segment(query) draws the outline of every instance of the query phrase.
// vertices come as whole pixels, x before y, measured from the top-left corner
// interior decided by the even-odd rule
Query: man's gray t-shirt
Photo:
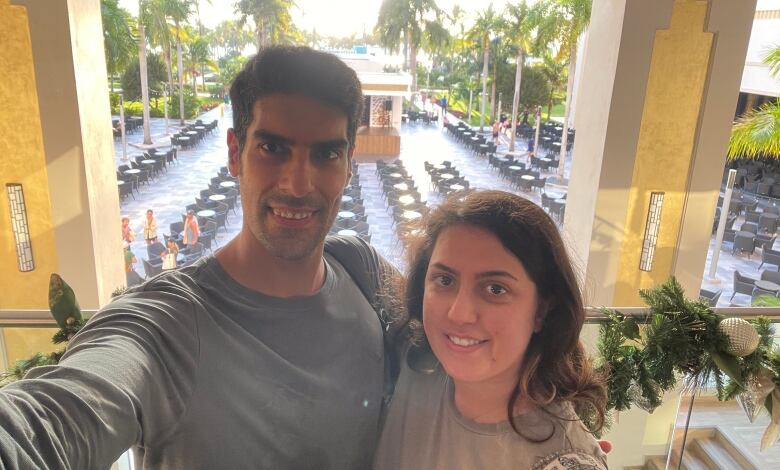
[[[6,387],[0,395],[0,468],[106,468],[126,447],[135,446],[144,468],[176,469],[217,468],[311,469],[368,469],[376,446],[384,377],[382,329],[376,313],[341,264],[326,254],[326,279],[322,288],[311,297],[275,298],[247,289],[230,278],[212,255],[180,271],[168,272],[110,303],[77,335],[60,365],[35,369],[26,379]]]

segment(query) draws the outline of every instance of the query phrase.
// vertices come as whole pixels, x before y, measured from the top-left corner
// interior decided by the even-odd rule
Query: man
[[[342,262],[324,251],[324,240],[339,208],[342,191],[350,177],[351,160],[362,102],[361,86],[354,72],[333,56],[305,48],[275,47],[266,49],[248,62],[231,87],[234,127],[228,132],[229,172],[239,178],[244,216],[242,232],[217,253],[181,270],[167,272],[109,304],[75,337],[59,365],[35,369],[26,379],[0,390],[0,468],[105,468],[128,447],[134,446],[140,468],[369,469],[376,442],[385,381],[382,329],[376,313]],[[393,275],[373,250],[357,241],[341,240],[342,244],[379,286],[379,275]]]

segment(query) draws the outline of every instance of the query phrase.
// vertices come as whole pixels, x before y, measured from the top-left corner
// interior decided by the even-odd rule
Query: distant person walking
[[[121,217],[122,229],[122,240],[128,244],[132,243],[135,239],[135,234],[130,225],[130,221],[129,217]]]
[[[183,238],[183,243],[188,246],[191,246],[197,243],[200,232],[198,222],[193,210],[188,210],[184,223]]]
[[[154,243],[158,241],[157,230],[157,226],[156,221],[154,217],[153,210],[149,209],[146,213],[146,218],[144,219],[143,228],[144,237],[147,245]]]

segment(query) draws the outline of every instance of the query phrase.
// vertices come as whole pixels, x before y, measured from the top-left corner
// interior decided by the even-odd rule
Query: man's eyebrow
[[[294,144],[293,140],[274,133],[263,129],[256,129],[253,133],[254,138],[257,139],[265,140],[288,145]],[[331,149],[349,147],[349,141],[345,138],[337,138],[335,139],[312,143],[312,147]]]
[[[255,139],[259,139],[271,141],[278,143],[288,144],[292,144],[293,142],[292,140],[274,133],[261,129],[257,129],[253,132],[253,136]]]
[[[320,142],[313,143],[313,147],[331,149],[335,149],[348,147],[349,143],[347,139],[343,138],[334,139]]]

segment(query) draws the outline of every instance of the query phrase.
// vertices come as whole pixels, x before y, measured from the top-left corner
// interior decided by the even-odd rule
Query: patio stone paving
[[[168,170],[146,185],[142,185],[139,193],[120,202],[120,213],[130,218],[132,227],[138,238],[130,247],[139,259],[136,269],[143,277],[144,273],[141,259],[147,257],[145,243],[142,239],[142,223],[147,209],[153,209],[158,222],[158,234],[162,242],[162,233],[169,233],[169,224],[180,220],[186,205],[192,204],[202,189],[206,189],[210,181],[227,162],[226,132],[233,122],[229,108],[222,117],[219,107],[199,117],[205,122],[218,118],[219,124],[216,130],[191,149],[179,150],[178,164],[168,165]],[[441,196],[431,188],[430,179],[424,168],[424,162],[438,163],[448,159],[469,182],[472,188],[505,190],[519,194],[540,204],[539,193],[518,191],[481,157],[468,150],[440,125],[419,123],[404,123],[401,129],[401,160],[429,206],[439,204]],[[381,254],[402,270],[405,265],[403,244],[399,242],[392,227],[392,218],[382,197],[380,183],[375,173],[376,165],[372,162],[360,162],[358,172],[373,244]],[[748,259],[746,255],[732,256],[728,242],[721,253],[717,271],[720,283],[716,284],[704,278],[703,288],[724,290],[718,306],[730,306],[733,270],[737,269],[752,277],[759,277],[760,251]],[[238,233],[241,227],[242,212],[239,204],[237,214],[229,213],[227,228],[218,231],[214,248],[223,245]],[[151,121],[151,132],[155,140],[167,146],[164,120],[158,118]],[[552,184],[556,175],[555,170],[541,175],[549,177],[547,186],[564,192],[567,186]],[[128,144],[139,143],[143,140],[141,129],[127,136]],[[121,164],[121,142],[115,138],[115,161],[117,166]],[[750,298],[739,294],[734,297],[734,305],[749,305]],[[507,151],[509,139],[502,135],[498,150],[499,155]],[[127,145],[129,158],[141,154],[142,150]],[[171,132],[178,126],[178,120],[170,120]],[[706,268],[708,268],[714,240],[710,244]],[[518,139],[517,149],[525,149],[525,142]],[[566,163],[565,176],[569,177],[570,157]],[[121,224],[117,221],[117,234]]]

